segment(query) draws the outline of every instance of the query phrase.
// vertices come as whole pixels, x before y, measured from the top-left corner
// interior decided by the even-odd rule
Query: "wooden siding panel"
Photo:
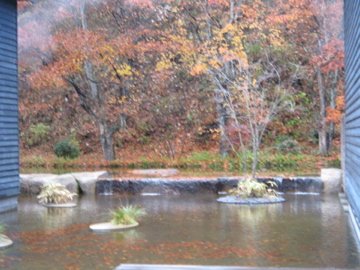
[[[0,92],[0,102],[4,99],[13,99],[17,100],[18,98],[17,92],[17,88],[13,89],[15,88],[13,87],[2,85],[2,92]]]
[[[2,189],[2,192],[0,194],[0,199],[7,199],[18,195],[19,193],[19,187],[14,188]]]
[[[0,62],[0,67],[1,73],[8,74],[13,74],[11,75],[17,74],[17,65],[13,63],[4,62]],[[1,43],[0,44],[0,51],[1,49],[4,53],[6,51],[4,50],[3,49]],[[10,53],[7,53],[7,55],[10,55]],[[16,53],[16,49],[14,52]],[[13,53],[12,51],[11,53]]]
[[[0,6],[0,12],[1,18],[5,17],[5,13],[7,17],[10,20],[15,20],[17,19],[16,15],[12,14],[9,14],[6,8],[2,6]]]
[[[7,55],[3,52],[0,52],[0,61],[3,62],[12,63],[16,65],[16,59],[13,58]],[[7,38],[5,37],[0,35],[0,39]]]
[[[12,94],[16,94],[14,93],[6,93],[5,91],[1,93],[0,94],[0,104],[3,105],[16,105],[17,107],[18,99],[14,97],[12,97]],[[0,87],[1,88],[2,88],[1,84]],[[4,87],[5,89],[8,87]]]
[[[19,192],[19,154],[18,141],[19,137],[18,126],[18,96],[17,61],[17,25],[16,0],[0,0],[0,199],[5,199],[9,197],[16,196]],[[0,209],[1,212],[1,204]]]
[[[10,170],[6,170],[8,171],[0,171],[0,178],[5,179],[5,178],[18,177],[18,171]]]
[[[18,130],[16,129],[6,128],[8,129],[0,129],[0,136],[5,135],[18,135]]]
[[[19,157],[19,153],[17,152],[8,152],[4,153],[5,152],[1,153],[0,154],[0,160],[5,160],[6,158],[9,159],[18,159]]]
[[[17,124],[18,123],[18,119],[13,116],[3,115],[0,114],[0,123],[13,123]]]
[[[13,178],[8,178],[8,181],[6,182],[0,182],[0,189],[18,188],[19,187],[19,183],[17,181],[16,177],[11,177]]]
[[[345,160],[344,177],[344,183],[346,192],[350,203],[357,219],[360,220],[360,134],[360,1],[349,0],[345,0],[344,10],[345,10],[344,22],[345,36],[345,67],[346,75],[345,79],[346,89],[345,93],[346,107],[344,123],[345,127],[344,138],[345,148],[344,156]]]
[[[19,112],[18,111],[17,109],[13,109],[15,108],[11,105],[4,104],[0,104],[0,110],[4,110],[13,111]]]
[[[17,75],[17,65],[13,63],[10,63],[2,61],[1,63],[0,61],[0,69],[2,74],[10,75],[13,76]]]

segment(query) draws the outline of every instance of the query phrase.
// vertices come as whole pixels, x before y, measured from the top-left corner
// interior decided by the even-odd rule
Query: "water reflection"
[[[143,234],[139,232],[134,229],[133,230],[129,230],[122,232],[115,232],[114,234],[114,238],[118,241],[126,241],[126,242],[131,244],[135,243],[136,240],[143,239]]]
[[[264,223],[266,218],[266,222],[269,222],[269,220],[273,220],[277,218],[281,212],[284,206],[285,205],[281,203],[277,203],[279,204],[259,205],[250,206],[226,205],[232,216],[237,218],[239,222],[243,225],[250,225],[251,227],[255,227],[259,224]]]
[[[349,225],[336,197],[308,196],[287,195],[287,202],[280,204],[249,206],[229,205],[217,203],[215,196],[209,194],[192,196],[158,196],[154,197],[142,196],[88,196],[81,198],[77,208],[57,209],[48,209],[39,205],[34,198],[20,198],[19,211],[15,213],[0,215],[1,220],[5,220],[9,225],[9,233],[15,241],[15,247],[0,253],[0,268],[25,270],[38,269],[112,269],[120,263],[162,263],[267,266],[326,267],[354,267],[358,265],[358,254]],[[147,214],[138,228],[128,231],[108,233],[93,233],[87,227],[91,223],[109,220],[108,210],[127,204],[136,204],[145,207]]]
[[[74,209],[54,208],[48,208],[44,211],[43,212],[42,219],[46,229],[51,229],[62,228],[68,225],[72,224],[72,220],[75,219],[76,215]]]

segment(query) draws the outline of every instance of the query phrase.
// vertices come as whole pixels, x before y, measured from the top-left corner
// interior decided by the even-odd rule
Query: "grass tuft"
[[[145,215],[146,214],[144,209],[140,207],[136,206],[123,206],[111,212],[111,218],[112,216],[111,223],[112,223],[116,225],[129,225],[137,223],[137,219]]]
[[[56,183],[51,183],[53,184],[45,184],[41,189],[41,191],[37,198],[41,204],[47,204],[52,203],[57,204],[66,203],[74,199],[74,197],[78,195],[74,193],[73,193],[66,189],[64,185]]]
[[[236,188],[230,190],[229,193],[232,195],[243,198],[256,198],[273,197],[277,197],[278,195],[274,188],[277,188],[277,184],[276,183],[272,181],[268,181],[267,183],[268,184],[259,182],[255,179],[251,178],[248,178],[243,181],[239,181],[239,182]]]

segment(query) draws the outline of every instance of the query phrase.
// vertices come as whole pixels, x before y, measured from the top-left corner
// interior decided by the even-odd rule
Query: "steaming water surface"
[[[110,196],[82,197],[77,208],[63,209],[48,209],[38,205],[35,198],[20,197],[18,211],[0,215],[0,220],[7,225],[7,235],[14,239],[15,245],[9,249],[0,250],[0,269],[32,270],[49,269],[111,269],[122,263],[191,264],[221,265],[263,266],[320,267],[332,267],[353,268],[359,266],[359,255],[347,217],[341,208],[337,197],[328,197],[313,195],[303,195],[287,194],[287,202],[280,204],[257,206],[247,206],[229,205],[217,203],[214,195],[204,194],[189,196]],[[108,211],[121,205],[134,203],[143,206],[148,213],[138,228],[122,232],[100,233],[91,232],[88,228],[90,224],[109,220]]]

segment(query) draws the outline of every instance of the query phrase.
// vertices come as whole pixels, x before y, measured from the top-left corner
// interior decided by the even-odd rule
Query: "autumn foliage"
[[[126,0],[108,1],[38,1],[34,3],[19,0],[20,81],[21,95],[20,106],[22,134],[33,124],[44,123],[51,126],[52,144],[73,134],[79,140],[83,153],[103,152],[104,158],[110,160],[127,149],[139,148],[161,156],[173,157],[194,149],[214,149],[218,147],[223,155],[253,146],[259,148],[285,131],[299,141],[311,141],[310,134],[321,129],[336,134],[330,123],[339,123],[344,104],[342,95],[344,51],[341,36],[341,1],[310,0],[270,1],[250,0],[244,1],[222,0],[179,1],[171,0]],[[43,145],[44,151],[50,151],[49,145]],[[296,125],[293,119],[302,119]],[[24,149],[30,147],[23,143]]]

